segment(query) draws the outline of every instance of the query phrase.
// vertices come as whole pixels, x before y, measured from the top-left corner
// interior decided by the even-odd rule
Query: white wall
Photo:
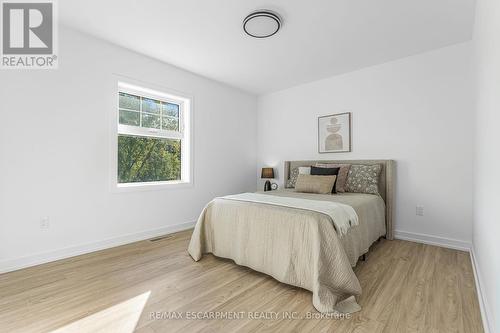
[[[151,230],[166,231],[171,226],[195,221],[203,206],[215,196],[255,189],[256,149],[256,97],[235,89],[65,28],[60,29],[60,65],[58,70],[16,71],[0,71],[0,271],[94,248],[104,245],[110,245],[154,234]],[[194,97],[194,188],[183,189],[124,193],[110,193],[108,174],[109,112],[115,105],[117,80],[112,73],[122,75],[186,93]],[[40,230],[40,218],[49,215],[51,226],[48,230]]]
[[[382,158],[397,160],[397,179],[395,213],[396,231],[432,235],[432,238],[416,235],[427,240],[436,240],[455,246],[467,246],[471,239],[472,201],[472,155],[474,135],[474,123],[470,61],[471,53],[471,43],[464,43],[419,55],[310,83],[259,97],[258,106],[258,167],[275,166],[281,176],[284,160],[323,159],[361,159]],[[351,111],[353,119],[353,149],[351,153],[317,154],[317,116]],[[420,217],[415,215],[415,205],[424,205],[426,216]],[[452,239],[438,239],[434,236]]]
[[[480,286],[483,290],[483,295],[490,324],[490,332],[500,332],[500,215],[498,210],[500,202],[500,151],[499,147],[500,139],[500,41],[499,37],[500,27],[500,3],[495,0],[482,0],[477,2],[475,36],[474,34],[477,95],[476,108],[477,115],[474,177],[474,208],[473,241],[475,258],[479,273]]]

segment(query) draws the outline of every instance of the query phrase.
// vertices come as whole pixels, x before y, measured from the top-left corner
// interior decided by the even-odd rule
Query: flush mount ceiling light
[[[269,10],[258,10],[248,15],[243,21],[243,28],[246,34],[252,37],[259,38],[266,38],[272,36],[278,32],[282,25],[282,20],[280,16],[276,13]]]

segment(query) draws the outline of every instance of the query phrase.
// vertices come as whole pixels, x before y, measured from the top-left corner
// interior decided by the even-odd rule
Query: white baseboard
[[[482,279],[480,271],[473,246],[471,248],[470,255],[474,274],[475,282],[481,314],[483,324],[484,332],[487,333],[494,333],[494,328],[490,324],[490,318],[493,318],[492,313],[488,310],[492,309],[488,305],[487,298],[483,295],[487,295],[486,291],[483,288]]]
[[[442,237],[435,236],[424,234],[409,232],[395,230],[394,235],[396,239],[412,241],[425,244],[432,245],[454,249],[459,250],[466,251],[470,251],[472,246],[471,242],[467,241],[453,239]]]
[[[71,257],[92,252],[114,247],[159,236],[176,232],[192,228],[195,225],[196,221],[194,221],[168,226],[156,229],[148,230],[137,233],[124,235],[95,242],[56,250],[37,254],[19,258],[0,261],[0,274],[24,268]]]

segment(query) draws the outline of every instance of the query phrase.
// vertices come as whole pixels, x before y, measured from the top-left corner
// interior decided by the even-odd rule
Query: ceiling
[[[256,94],[266,93],[426,51],[472,39],[475,0],[266,0],[105,0],[65,0],[59,2],[59,17],[64,25],[160,60]],[[251,11],[263,8],[274,10],[282,16],[284,23],[282,30],[271,38],[257,39],[246,36],[242,29],[242,21]]]

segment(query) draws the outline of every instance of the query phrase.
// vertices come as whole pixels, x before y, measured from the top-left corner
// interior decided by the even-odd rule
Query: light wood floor
[[[308,314],[317,314],[312,305],[310,292],[283,284],[267,276],[236,265],[231,261],[208,255],[196,263],[189,256],[186,250],[191,231],[186,231],[155,242],[144,241],[0,275],[0,332],[48,332],[56,329],[60,332],[147,332],[304,332],[465,332],[470,333],[483,332],[471,264],[468,253],[404,241],[380,241],[372,247],[366,262],[359,262],[355,270],[364,291],[358,302],[364,308],[349,319],[308,319]],[[188,314],[202,316],[209,313],[229,316],[229,311],[235,316],[241,312],[240,319],[212,320],[187,319]],[[167,314],[174,311],[184,319],[166,319]],[[158,313],[155,319],[150,313]],[[272,319],[260,318],[272,315]]]

